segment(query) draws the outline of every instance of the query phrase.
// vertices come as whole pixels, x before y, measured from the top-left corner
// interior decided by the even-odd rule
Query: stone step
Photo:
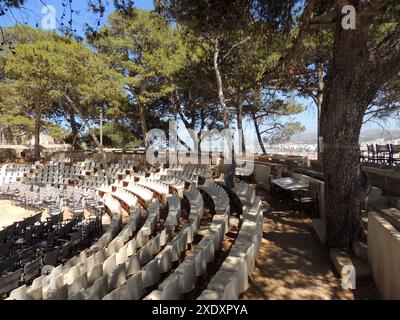
[[[362,210],[362,217],[364,217],[368,218],[368,211],[364,210]]]
[[[367,261],[362,260],[356,257],[350,252],[340,249],[330,249],[330,255],[331,259],[339,275],[341,275],[344,270],[344,267],[349,266],[354,266],[356,274],[356,278],[362,278],[371,276],[371,270],[369,265]]]
[[[400,197],[391,197],[390,200],[390,204],[395,207],[395,208],[400,209]]]
[[[352,247],[354,255],[359,259],[363,260],[364,261],[368,261],[368,248],[367,243],[363,241],[356,240],[354,241],[353,242]]]
[[[366,209],[371,206],[377,203],[381,203],[386,201],[385,197],[383,195],[382,189],[372,186],[370,192],[366,197],[365,199],[364,208]]]

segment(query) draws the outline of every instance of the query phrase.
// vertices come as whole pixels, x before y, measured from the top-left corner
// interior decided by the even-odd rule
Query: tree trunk
[[[39,99],[37,99],[35,106],[35,128],[34,137],[35,141],[34,146],[34,157],[36,161],[40,161],[41,156],[40,151],[40,135],[41,127],[40,123],[41,119],[41,107]]]
[[[86,119],[85,118],[77,105],[70,97],[66,96],[67,101],[69,104],[82,120],[89,133],[96,145],[99,149],[99,151],[103,160],[103,165],[110,184],[112,179],[112,178],[108,169],[107,158],[104,152],[103,147],[100,143],[95,134],[93,130]]]
[[[244,154],[246,153],[246,149],[244,137],[243,128],[243,105],[240,97],[239,96],[236,110],[237,112],[237,125],[239,133],[239,139],[241,143],[241,153]]]
[[[224,95],[222,78],[219,67],[219,55],[220,51],[219,44],[219,40],[215,38],[214,45],[214,57],[213,61],[214,63],[214,69],[216,77],[219,102],[221,106],[223,118],[224,128],[230,130],[229,114]],[[232,136],[229,136],[232,142],[231,159],[231,165],[228,171],[227,177],[225,182],[228,188],[234,188],[234,179],[236,167],[235,160],[235,153],[234,149]]]
[[[148,130],[147,127],[147,125],[145,111],[143,104],[139,101],[141,99],[138,99],[138,103],[140,116],[141,128],[144,142],[144,146],[147,153],[148,146],[147,135]]]
[[[321,120],[320,120],[322,108],[323,100],[324,80],[323,69],[323,65],[322,63],[318,63],[317,70],[318,85],[317,102],[317,138],[318,136],[317,143],[317,159],[321,161],[321,148],[320,144],[321,128]]]
[[[73,110],[71,110],[69,114],[70,119],[70,123],[72,134],[72,139],[73,139],[71,147],[72,147],[72,151],[77,150],[77,145],[78,129],[75,117]]]
[[[258,141],[262,151],[264,155],[266,154],[266,150],[265,147],[260,131],[259,126],[257,121],[255,112],[253,111],[251,112],[254,125]]]
[[[330,64],[321,113],[321,132],[323,139],[323,162],[325,189],[325,207],[327,238],[327,246],[343,248],[349,247],[354,239],[360,235],[362,226],[360,217],[361,203],[365,196],[365,189],[360,178],[360,164],[358,152],[358,143],[363,120],[366,109],[370,105],[380,88],[400,71],[400,26],[375,49],[369,50],[369,41],[370,27],[375,16],[380,13],[374,9],[374,5],[382,5],[383,2],[374,1],[364,5],[368,6],[357,16],[357,28],[346,30],[341,27],[341,18],[342,1],[336,0],[336,28],[334,37],[333,58]],[[357,7],[358,1],[354,0],[349,2]]]

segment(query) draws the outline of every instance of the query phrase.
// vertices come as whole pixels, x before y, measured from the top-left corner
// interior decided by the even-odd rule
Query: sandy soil
[[[31,216],[31,215],[35,213],[33,211],[25,210],[24,208],[13,206],[9,200],[0,200],[0,229],[9,225],[10,225],[16,221],[20,221],[27,217]]]

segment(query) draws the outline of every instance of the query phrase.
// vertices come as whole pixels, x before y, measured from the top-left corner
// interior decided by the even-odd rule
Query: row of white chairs
[[[161,169],[160,172],[161,175],[167,175],[173,177],[179,178],[179,179],[189,183],[194,183],[195,185],[199,185],[198,184],[199,177],[185,171],[174,170],[168,169]]]
[[[150,190],[140,185],[133,183],[129,183],[127,187],[126,187],[123,189],[131,193],[132,193],[143,200],[143,201],[147,203],[152,202],[153,198],[153,192]]]
[[[200,188],[209,195],[212,199],[214,203],[215,210],[217,214],[224,214],[228,212],[230,208],[230,200],[228,195],[224,188],[212,181],[207,180]]]
[[[118,200],[123,202],[129,209],[136,207],[138,203],[138,200],[136,196],[135,196],[131,193],[121,188],[117,188],[116,191],[111,194],[112,196]]]
[[[173,165],[168,169],[175,171],[182,171],[188,173],[186,174],[190,174],[198,176],[205,178],[209,178],[213,176],[212,171],[197,165]]]
[[[180,179],[176,177],[165,175],[159,175],[159,180],[164,183],[176,190],[179,196],[183,196],[183,192],[185,189],[185,181]]]
[[[192,184],[187,191],[184,192],[184,195],[188,200],[190,204],[190,210],[188,219],[192,225],[193,230],[194,234],[197,234],[200,227],[200,223],[202,218],[203,218],[204,208],[204,203],[203,198],[199,190],[197,190]]]
[[[119,215],[122,213],[121,209],[121,205],[119,201],[112,196],[111,194],[108,194],[104,196],[103,201],[104,201],[104,205],[109,211],[111,215],[112,216]]]
[[[261,244],[263,232],[263,217],[262,204],[259,197],[252,198],[252,193],[248,193],[248,197],[244,199],[243,213],[243,218],[238,236],[235,241],[227,257],[221,266],[219,270],[210,281],[207,287],[198,298],[200,300],[234,300],[238,299],[239,295],[248,289],[248,277],[254,271],[255,265],[255,260],[258,254]],[[241,194],[236,191],[247,189],[243,186],[233,190],[238,196]]]
[[[150,179],[143,177],[141,177],[137,183],[138,184],[147,188],[153,191],[154,191],[160,195],[165,196],[169,193],[169,186],[157,180]]]
[[[103,291],[96,287],[96,291],[109,292],[101,299],[106,300],[118,300],[122,299],[133,300],[139,299],[143,294],[145,289],[153,285],[158,281],[163,269],[158,266],[173,265],[168,256],[160,252],[161,248],[168,243],[168,235],[164,229],[161,233],[149,240],[150,236],[146,230],[146,226],[152,227],[158,220],[160,207],[158,202],[154,202],[147,207],[149,213],[145,223],[139,231],[135,239],[136,247],[141,249],[136,252],[126,252],[125,246],[116,252],[125,258],[117,262],[114,270],[107,284],[101,279]]]
[[[165,221],[164,225],[165,229],[169,232],[172,232],[178,226],[181,213],[181,201],[178,195],[174,193],[174,195],[170,197],[167,199],[168,207],[168,215]]]
[[[239,199],[244,206],[247,203],[254,203],[256,195],[255,189],[242,180],[241,180],[239,184],[236,188],[233,189],[233,191]]]
[[[0,175],[4,174],[8,174],[16,172],[28,173],[32,170],[33,170],[35,166],[30,164],[3,164],[1,165],[0,166]]]
[[[112,221],[108,229],[96,243],[89,249],[90,254],[89,258],[86,251],[82,251],[79,256],[75,256],[65,263],[53,268],[49,274],[44,274],[34,280],[31,286],[23,286],[14,290],[10,295],[9,300],[65,300],[76,291],[79,286],[84,280],[80,276],[83,270],[92,272],[98,272],[94,266],[102,263],[106,258],[106,250],[99,249],[106,247],[117,234],[121,228],[122,221],[121,216],[115,216]]]
[[[183,262],[159,285],[158,289],[150,293],[145,299],[150,300],[174,300],[181,299],[182,296],[190,292],[195,288],[198,278],[206,274],[208,263],[214,261],[216,256],[217,251],[221,250],[223,240],[227,231],[227,227],[229,212],[224,214],[215,216],[207,232],[190,255],[187,255]],[[185,230],[192,230],[192,238],[197,232],[203,211],[198,211],[194,208],[202,207],[202,198],[200,201],[201,194],[192,187],[187,191],[185,196],[189,199],[192,208],[196,210],[191,211],[191,225]]]

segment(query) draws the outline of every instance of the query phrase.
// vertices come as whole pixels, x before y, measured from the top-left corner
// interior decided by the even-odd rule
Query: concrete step
[[[357,258],[362,260],[364,261],[368,261],[368,247],[366,242],[357,240],[355,242],[354,240],[352,245],[353,253]]]
[[[362,217],[368,218],[368,212],[369,211],[363,210],[360,212],[362,213]]]
[[[366,242],[368,238],[368,229],[364,229],[363,227],[362,232],[362,236],[361,234],[363,241],[364,241]]]
[[[382,189],[372,186],[370,192],[366,197],[364,205],[364,208],[367,209],[368,207],[377,203],[385,202],[386,200],[384,196],[383,195]]]
[[[400,209],[400,197],[391,197],[390,200],[390,204],[395,207],[395,208]]]
[[[345,266],[354,266],[356,274],[356,278],[362,278],[371,276],[371,270],[369,265],[367,261],[362,260],[356,257],[351,252],[340,249],[330,249],[330,255],[331,259],[339,275],[342,275]]]
[[[368,217],[362,217],[362,221],[363,229],[368,230]]]

